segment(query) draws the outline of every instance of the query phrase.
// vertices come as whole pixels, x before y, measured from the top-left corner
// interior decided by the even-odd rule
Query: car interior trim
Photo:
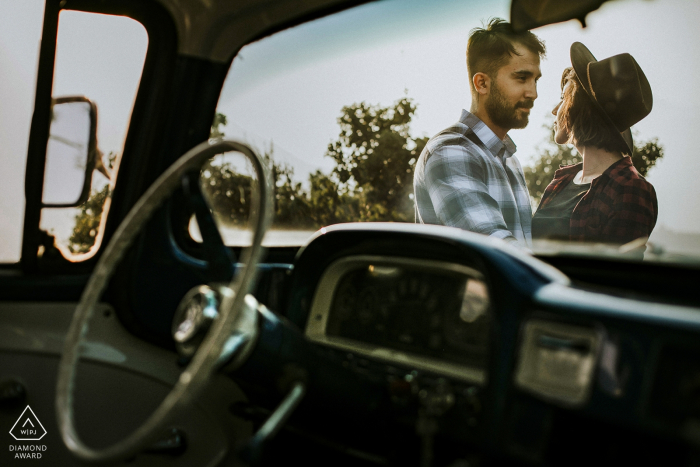
[[[167,384],[175,383],[181,371],[172,352],[137,338],[127,331],[117,318],[113,308],[108,304],[99,302],[96,306],[94,318],[91,322],[86,338],[81,347],[81,360],[106,364],[148,376]],[[0,324],[0,350],[10,352],[40,354],[59,357],[62,352],[66,333],[78,303],[64,302],[59,303],[3,302],[2,307],[3,315],[6,319]]]
[[[534,293],[534,300],[540,305],[566,309],[571,312],[579,312],[590,315],[599,314],[637,321],[642,321],[689,330],[700,330],[700,310],[692,307],[639,301],[570,287],[564,287],[558,284],[547,284]]]
[[[346,0],[316,0],[312,1],[296,0],[268,3],[261,7],[257,2],[248,0],[235,2],[223,0],[158,0],[170,12],[175,21],[180,39],[178,46],[181,55],[205,59],[215,62],[228,63],[238,49],[247,43],[277,31],[285,25],[291,26],[309,17],[320,16],[336,11],[351,3]]]

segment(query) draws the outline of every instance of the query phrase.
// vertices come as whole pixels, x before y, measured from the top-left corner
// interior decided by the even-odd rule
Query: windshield
[[[244,47],[234,59],[220,99],[211,135],[243,140],[268,157],[277,187],[275,224],[266,241],[270,245],[301,245],[316,229],[333,223],[376,221],[446,223],[439,203],[449,204],[453,198],[431,195],[436,221],[416,207],[416,171],[427,143],[430,149],[436,135],[462,121],[463,112],[474,110],[470,76],[464,59],[471,30],[488,27],[491,18],[509,18],[510,1],[387,1],[372,3],[288,29]],[[501,159],[506,176],[523,177],[528,204],[514,195],[521,214],[529,203],[529,216],[536,215],[543,195],[560,166],[581,163],[585,146],[555,142],[555,117],[552,112],[562,98],[562,72],[571,65],[571,43],[582,42],[600,62],[620,54],[630,54],[644,73],[653,91],[653,110],[632,126],[634,145],[629,171],[639,180],[624,183],[624,188],[602,188],[593,202],[597,215],[583,214],[578,202],[604,180],[595,170],[593,156],[586,155],[588,167],[578,168],[570,188],[584,187],[559,204],[571,203],[566,221],[583,218],[584,231],[606,222],[624,199],[629,200],[631,185],[644,187],[647,231],[638,237],[611,242],[603,236],[537,237],[521,245],[540,254],[572,251],[578,254],[613,255],[645,252],[645,259],[669,259],[696,262],[700,257],[700,208],[693,202],[700,196],[699,169],[694,163],[693,130],[697,126],[700,91],[695,77],[700,58],[691,53],[700,16],[700,4],[676,0],[622,0],[610,2],[588,16],[585,30],[576,20],[548,26],[532,31],[547,46],[526,127],[512,126],[507,133],[515,146],[513,157]],[[228,245],[242,244],[247,237],[226,202],[240,203],[245,190],[234,187],[226,170],[209,171],[206,185],[223,194],[217,207]],[[469,215],[491,201],[505,217],[508,209],[491,190],[489,200],[468,203],[452,194],[459,204],[469,204]],[[633,215],[639,206],[627,204],[621,217]],[[620,152],[604,169],[625,163]],[[427,182],[426,192],[439,190]],[[605,206],[604,195],[613,199]]]

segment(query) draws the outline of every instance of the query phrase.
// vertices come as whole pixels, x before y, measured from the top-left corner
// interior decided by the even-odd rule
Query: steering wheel
[[[56,409],[58,424],[64,443],[75,456],[88,461],[110,461],[126,458],[135,454],[162,434],[169,417],[191,401],[205,385],[209,377],[218,367],[224,358],[229,359],[242,351],[241,346],[232,345],[230,336],[250,333],[250,322],[240,316],[251,307],[251,297],[245,297],[252,290],[258,264],[263,253],[262,239],[271,221],[272,205],[271,186],[269,172],[260,156],[243,144],[231,141],[219,140],[199,144],[180,158],[161,175],[136,203],[118,228],[99,260],[85,288],[70,325],[59,364],[56,395]],[[225,151],[236,151],[242,153],[251,161],[259,183],[258,207],[251,206],[251,222],[255,227],[252,245],[244,250],[241,256],[243,267],[234,277],[228,287],[222,287],[219,315],[212,323],[209,331],[171,391],[145,422],[125,439],[103,449],[92,449],[83,443],[77,433],[74,421],[73,399],[77,365],[80,357],[80,344],[88,330],[88,325],[94,309],[115,268],[139,232],[155,211],[181,184],[182,180],[194,171],[198,172],[206,160]]]

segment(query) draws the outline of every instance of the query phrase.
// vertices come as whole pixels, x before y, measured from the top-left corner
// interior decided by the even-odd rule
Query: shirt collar
[[[472,130],[475,134],[483,143],[493,156],[501,158],[503,162],[510,157],[516,152],[517,148],[508,134],[504,140],[501,140],[483,121],[469,111],[462,110],[460,121]]]
[[[608,167],[600,176],[595,178],[594,182],[604,177],[614,178],[619,175],[619,173],[633,167],[633,162],[629,156],[625,156]],[[564,166],[566,165],[561,165],[554,175],[554,179],[562,178],[565,176],[570,176],[573,178],[583,167],[583,162],[576,163],[578,164]]]
[[[612,164],[604,171],[602,175],[606,175],[613,179],[619,176],[620,173],[625,171],[634,166],[632,160],[629,156],[624,156],[619,160]]]
[[[582,169],[583,164],[584,163],[580,162],[572,165],[560,165],[559,169],[555,170],[554,179],[560,178],[566,175],[574,175]]]

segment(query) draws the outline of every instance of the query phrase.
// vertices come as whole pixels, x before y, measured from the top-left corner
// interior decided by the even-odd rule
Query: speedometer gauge
[[[342,259],[334,263],[326,270],[317,290],[306,331],[307,337],[316,342],[395,363],[447,374],[469,380],[483,379],[491,318],[488,288],[483,276],[474,269],[459,264],[403,258],[357,256]]]

